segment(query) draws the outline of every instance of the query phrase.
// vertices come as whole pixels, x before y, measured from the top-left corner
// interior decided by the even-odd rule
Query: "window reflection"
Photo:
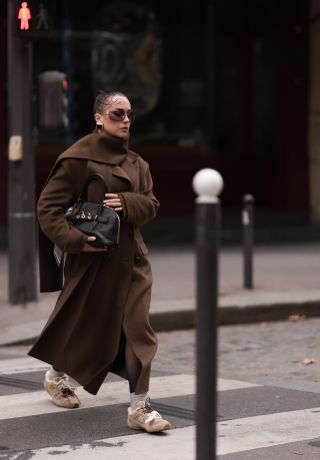
[[[137,115],[137,121],[132,130],[132,143],[149,144],[173,144],[179,146],[189,146],[206,143],[207,112],[206,89],[206,2],[201,0],[198,8],[191,10],[181,8],[180,2],[170,4],[170,15],[167,6],[162,1],[110,2],[91,0],[89,8],[73,0],[56,0],[50,13],[55,12],[53,26],[48,36],[39,38],[34,45],[35,105],[34,132],[40,131],[36,137],[40,144],[59,144],[68,143],[90,132],[95,125],[91,116],[94,98],[99,90],[118,90],[127,94]],[[66,72],[69,84],[67,94],[69,111],[68,115],[69,123],[67,136],[64,131],[46,132],[39,125],[39,75],[47,71]]]

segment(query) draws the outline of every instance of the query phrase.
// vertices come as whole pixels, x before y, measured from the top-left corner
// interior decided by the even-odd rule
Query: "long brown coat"
[[[147,250],[138,228],[155,217],[159,204],[153,193],[153,186],[148,164],[137,154],[128,150],[124,144],[98,132],[94,132],[76,142],[58,158],[41,193],[38,203],[40,275],[40,288],[42,292],[62,289],[52,313],[36,342],[28,354],[52,365],[56,369],[63,371],[80,383],[89,393],[96,394],[109,370],[127,379],[124,354],[127,339],[141,365],[141,371],[135,390],[137,394],[147,392],[149,383],[150,366],[157,347],[157,338],[149,323],[149,313],[152,278],[151,270],[147,257]],[[81,252],[85,239],[82,233],[66,221],[63,213],[78,197],[85,179],[92,173],[103,174],[111,192],[119,194],[124,211],[121,220],[119,249],[98,253]],[[53,243],[67,253],[64,271],[64,284],[61,286],[61,275],[53,256]],[[104,197],[98,183],[93,183],[89,186],[88,201],[101,202]]]

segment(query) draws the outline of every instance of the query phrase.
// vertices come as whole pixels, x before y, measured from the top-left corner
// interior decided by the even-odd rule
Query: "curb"
[[[286,320],[292,315],[300,315],[307,318],[316,317],[320,317],[320,299],[314,300],[295,302],[272,303],[241,306],[237,305],[220,307],[218,311],[218,325],[235,325]],[[192,309],[167,311],[150,313],[150,322],[153,328],[157,332],[171,332],[177,330],[190,329],[195,327],[196,323],[196,311]],[[33,335],[31,336],[22,338],[18,340],[2,343],[0,347],[23,345],[32,345],[35,341],[37,337]]]
[[[241,306],[235,305],[226,306],[218,308],[218,325],[234,325],[286,320],[292,315],[299,315],[307,317],[320,317],[320,300],[315,300],[296,302],[289,302],[249,305],[251,306]],[[156,332],[169,332],[175,330],[187,329],[194,328],[196,324],[196,314],[195,310],[181,310],[179,311],[172,311],[150,314],[150,321],[153,327]]]
[[[240,306],[229,306],[220,308],[218,313],[220,325],[226,325],[247,324],[251,323],[279,321],[288,320],[289,316],[294,315],[299,315],[307,317],[320,317],[320,299],[318,300],[313,300],[294,302],[290,302],[272,303],[260,305]]]

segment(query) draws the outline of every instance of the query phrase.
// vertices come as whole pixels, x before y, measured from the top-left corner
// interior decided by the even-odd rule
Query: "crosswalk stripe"
[[[34,391],[36,392],[1,396],[0,399],[0,420],[19,417],[32,416],[36,415],[60,412],[67,410],[56,406],[52,403],[48,394],[44,391]],[[102,385],[97,396],[91,395],[81,388],[78,388],[77,393],[81,401],[80,410],[83,409],[114,404],[128,403],[129,395],[128,382],[124,381],[108,382]],[[176,375],[156,377],[150,379],[150,395],[154,394],[158,398],[172,396],[176,396],[182,394],[193,394],[195,389],[194,376],[180,374]]]
[[[56,406],[50,402],[50,398],[45,391],[36,391],[32,392],[0,396],[0,420],[29,416],[59,412],[67,410]],[[175,374],[175,375],[152,377],[150,381],[150,396],[158,399],[163,398],[195,394],[195,376],[191,374]],[[81,388],[78,388],[77,393],[82,403],[80,409],[109,405],[114,404],[127,403],[129,398],[128,384],[125,380],[120,381],[104,383],[101,387],[97,397],[89,394]],[[227,391],[233,389],[247,388],[259,386],[254,384],[233,380],[218,379],[218,391]]]
[[[31,357],[23,357],[25,358],[4,359],[0,361],[0,375],[7,374],[27,373],[30,372],[43,371],[48,370],[50,366],[46,363],[37,360]]]
[[[83,458],[90,460],[96,460],[108,458],[115,460],[121,460],[129,458],[133,460],[145,458],[145,452],[152,452],[152,460],[195,460],[195,426],[188,427],[175,429],[160,437],[151,436],[145,433],[101,439],[79,446],[66,445],[57,447],[45,448],[32,451],[32,460],[46,460],[53,451],[59,458],[59,451],[64,460],[72,460]],[[245,451],[312,439],[319,436],[320,408],[309,409],[257,416],[226,421],[218,423],[218,455],[222,455]]]
[[[314,408],[285,412],[256,416],[219,422],[218,427],[219,438],[218,439],[218,451],[219,455],[244,451],[306,440],[319,437],[320,415],[320,407]]]
[[[79,446],[72,446],[68,445],[38,449],[27,452],[32,456],[32,460],[47,460],[52,456],[61,457],[65,460],[77,460],[81,459],[92,460],[105,460],[106,458],[114,460],[139,460],[142,458],[156,460],[194,460],[195,456],[194,451],[194,446],[195,432],[194,427],[189,427],[168,431],[162,436],[155,436],[145,433],[141,433],[133,435],[128,435],[98,440]]]
[[[313,439],[319,437],[320,407],[315,408],[276,413],[223,421],[218,423],[218,455],[222,455]],[[50,452],[54,451],[59,456],[59,450],[65,460],[82,458],[95,459],[105,458],[106,454],[114,460],[121,460],[130,456],[133,460],[141,458],[142,454],[150,448],[153,453],[152,460],[181,460],[193,460],[195,448],[195,426],[182,428],[176,428],[166,435],[166,441],[159,437],[159,446],[155,446],[155,438],[145,433],[137,433],[133,436],[121,436],[97,440],[78,446],[70,446],[66,445],[58,447],[36,449],[32,451],[33,459],[38,460],[47,459]],[[59,408],[54,405],[45,391],[34,391],[26,393],[14,394],[0,396],[0,420],[12,419],[20,417],[32,417],[38,415],[68,411],[68,409]],[[196,378],[191,374],[175,374],[163,376],[152,377],[150,383],[150,396],[159,399],[195,394]],[[76,390],[83,404],[79,410],[129,402],[128,383],[124,380],[113,382],[107,382],[103,384],[97,397],[90,395],[81,388]],[[3,360],[0,367],[0,374],[3,378],[14,381],[19,380],[18,373],[29,372],[34,372],[47,369],[49,365],[37,361],[30,357],[22,358]],[[229,379],[218,379],[218,391],[238,390],[248,388],[261,387],[261,385]]]
[[[248,388],[252,388],[261,387],[261,385],[254,383],[250,383],[248,382],[229,379],[225,379],[219,378],[218,377],[217,382],[218,391],[225,391],[243,389]]]
[[[0,360],[0,375],[9,375],[26,373],[37,372],[44,372],[50,368],[48,364],[38,360],[32,357],[26,356],[27,357],[20,358],[6,359]],[[220,389],[223,384],[223,391],[230,390],[253,387],[259,386],[261,385],[246,382],[233,380],[229,379],[218,379],[218,384],[220,387]]]

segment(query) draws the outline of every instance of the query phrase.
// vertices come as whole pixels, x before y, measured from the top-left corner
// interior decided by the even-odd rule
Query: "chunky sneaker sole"
[[[79,398],[75,395],[75,387],[69,382],[67,377],[60,378],[56,378],[52,380],[44,379],[44,387],[47,392],[51,397],[54,404],[60,407],[71,409],[77,408],[80,406],[80,402]]]
[[[171,429],[171,424],[167,421],[163,419],[160,420],[150,425],[148,425],[134,421],[130,420],[129,415],[127,422],[128,427],[135,430],[143,430],[149,433],[152,433],[166,431]]]

